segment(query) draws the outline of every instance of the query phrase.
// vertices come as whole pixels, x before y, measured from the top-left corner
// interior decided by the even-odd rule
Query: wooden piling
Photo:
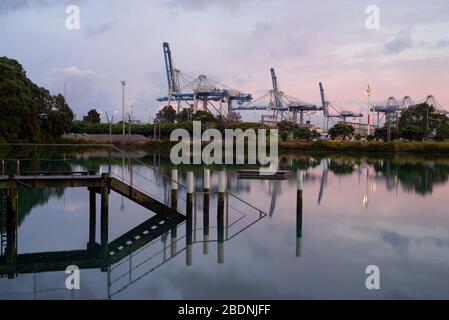
[[[103,260],[102,269],[102,273],[107,271],[109,252],[108,254],[108,246],[109,240],[108,236],[109,214],[109,205],[108,201],[109,195],[109,190],[106,182],[106,186],[101,188],[101,255]],[[103,179],[108,180],[108,174],[104,173],[102,176]]]
[[[92,188],[89,188],[89,236],[88,249],[90,249],[95,245],[96,241],[96,190]]]
[[[176,169],[172,169],[171,176],[171,206],[173,209],[177,209],[178,197],[178,170]]]

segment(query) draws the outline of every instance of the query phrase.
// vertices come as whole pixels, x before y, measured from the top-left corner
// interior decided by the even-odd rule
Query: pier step
[[[169,230],[175,225],[172,221],[159,215],[156,215],[112,242],[108,245],[109,257],[109,262],[115,263],[127,257],[131,253],[142,247],[161,236]]]
[[[153,212],[157,214],[174,220],[174,222],[184,220],[185,216],[178,212],[177,210],[170,207],[153,198],[149,195],[115,178],[109,178],[109,185],[112,190],[144,207]]]

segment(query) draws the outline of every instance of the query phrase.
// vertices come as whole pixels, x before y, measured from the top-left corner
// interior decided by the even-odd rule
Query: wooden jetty
[[[185,220],[186,216],[179,212],[176,207],[162,203],[143,191],[117,178],[105,174],[99,175],[94,172],[29,172],[18,175],[0,176],[0,189],[5,200],[6,226],[6,254],[0,256],[0,275],[7,275],[12,279],[19,273],[41,272],[63,270],[69,265],[74,264],[81,268],[100,268],[105,272],[108,264],[119,261],[128,255],[131,250],[137,250]],[[18,198],[21,187],[30,188],[83,187],[89,189],[89,241],[85,250],[79,250],[59,252],[46,252],[27,254],[17,254],[18,206]],[[111,190],[131,200],[152,212],[156,215],[112,242],[108,241],[109,219],[109,195]],[[96,194],[101,194],[101,216],[100,220],[101,244],[96,243]]]

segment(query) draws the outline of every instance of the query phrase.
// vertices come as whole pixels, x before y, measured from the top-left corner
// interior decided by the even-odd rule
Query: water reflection
[[[17,228],[13,219],[2,219],[2,236],[6,243],[0,259],[2,274],[13,279],[0,279],[0,292],[13,292],[15,288],[36,288],[46,284],[56,287],[64,286],[65,276],[63,267],[65,263],[79,263],[85,277],[93,284],[84,283],[80,293],[73,293],[71,297],[98,298],[347,298],[449,297],[449,287],[441,280],[448,276],[449,223],[446,213],[446,201],[449,161],[442,159],[424,159],[408,156],[387,158],[291,154],[282,157],[282,169],[295,171],[295,178],[284,181],[238,179],[237,167],[225,167],[228,194],[220,195],[218,180],[223,167],[212,167],[209,184],[200,167],[179,167],[179,181],[186,185],[188,170],[195,174],[195,193],[190,195],[180,189],[175,195],[170,182],[173,167],[163,155],[134,154],[124,156],[115,153],[110,161],[106,154],[68,154],[63,170],[96,170],[103,173],[109,170],[153,191],[163,202],[186,212],[187,220],[170,225],[119,195],[110,194],[109,214],[101,216],[101,195],[84,190],[19,188]],[[73,228],[80,237],[66,243],[63,237],[57,237],[44,250],[32,244],[44,224],[52,224],[51,230],[59,229],[68,235]],[[383,291],[372,294],[364,289],[364,268],[370,264],[378,264],[382,271]],[[60,210],[63,195],[67,198],[67,210],[77,205],[69,219],[74,225],[59,223],[47,212]],[[238,199],[254,204],[270,215],[270,220]],[[57,294],[42,293],[38,296],[64,298],[68,294],[63,291]],[[149,166],[158,168],[157,175],[149,170]],[[155,225],[157,231],[144,234]],[[31,170],[24,161],[22,170]],[[10,164],[7,169],[14,172],[15,166]],[[135,156],[139,156],[139,162],[131,160]],[[130,239],[135,239],[131,245],[125,243]]]

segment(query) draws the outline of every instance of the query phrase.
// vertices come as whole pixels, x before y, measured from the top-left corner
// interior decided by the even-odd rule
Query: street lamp
[[[126,81],[121,81],[122,87],[122,111],[123,131],[123,135],[125,135],[125,86],[127,85]]]
[[[372,91],[369,85],[367,85],[367,87],[365,91],[365,93],[367,96],[368,101],[367,106],[368,107],[367,114],[367,132],[369,137],[371,132],[370,123],[370,98]]]

